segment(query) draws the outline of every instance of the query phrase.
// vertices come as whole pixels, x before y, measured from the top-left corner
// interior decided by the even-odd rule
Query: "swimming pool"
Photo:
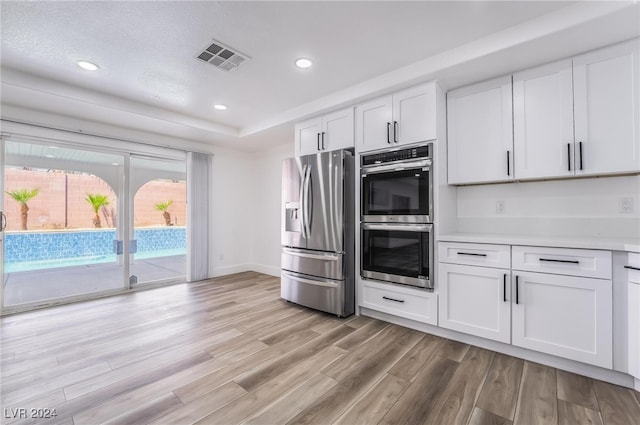
[[[71,231],[5,232],[5,273],[27,271],[115,262],[114,241],[116,234],[114,229],[85,230]],[[134,255],[134,259],[145,259],[186,254],[186,227],[171,226],[159,228],[140,228],[134,230],[134,237],[137,242],[137,251]]]

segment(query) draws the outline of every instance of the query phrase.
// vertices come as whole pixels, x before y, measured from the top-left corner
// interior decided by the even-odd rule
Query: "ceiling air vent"
[[[213,42],[208,45],[205,49],[196,56],[196,59],[210,64],[225,71],[229,71],[236,68],[250,58],[234,49],[230,48],[219,42],[214,40]]]

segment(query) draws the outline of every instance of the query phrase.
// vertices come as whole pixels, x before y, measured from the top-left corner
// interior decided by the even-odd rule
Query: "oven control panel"
[[[367,155],[363,155],[361,158],[361,166],[374,165],[407,160],[416,159],[431,158],[432,155],[431,150],[431,144],[428,145],[404,149],[396,149],[388,151],[375,153]]]

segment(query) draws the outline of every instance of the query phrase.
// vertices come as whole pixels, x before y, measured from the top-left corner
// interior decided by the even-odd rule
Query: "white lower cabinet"
[[[613,294],[610,251],[582,250],[573,249],[441,242],[439,246],[440,261],[438,265],[439,323],[441,327],[545,353],[610,369],[613,368]]]
[[[369,281],[363,281],[360,287],[362,292],[360,306],[374,310],[433,325],[437,325],[438,315],[438,307],[437,294],[424,290],[415,289],[397,285],[387,284]]]
[[[510,344],[510,319],[511,315],[510,286],[510,271],[502,269],[440,263],[438,272],[440,293],[439,322],[441,327],[458,331]]]
[[[628,299],[627,303],[628,319],[628,365],[629,373],[640,381],[640,254],[636,253],[630,253],[628,263],[625,267],[627,271],[627,289]]]
[[[512,341],[514,345],[610,369],[613,365],[612,346],[612,280],[557,275],[544,273],[524,272],[513,270],[512,323]]]

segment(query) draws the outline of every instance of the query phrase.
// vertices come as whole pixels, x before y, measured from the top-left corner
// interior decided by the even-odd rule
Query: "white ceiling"
[[[603,45],[640,35],[640,7],[636,2],[454,1],[316,1],[282,2],[260,1],[66,1],[0,2],[3,118],[12,118],[12,107],[16,106],[180,138],[246,150],[258,150],[293,139],[293,122],[321,111],[327,111],[421,81],[436,78],[449,88]],[[237,69],[227,73],[194,59],[214,38],[252,58]],[[75,66],[79,58],[97,63],[101,70],[92,73]],[[306,71],[295,68],[294,59],[305,56],[314,60],[314,66]],[[230,107],[225,111],[213,110],[213,103],[223,103]]]

